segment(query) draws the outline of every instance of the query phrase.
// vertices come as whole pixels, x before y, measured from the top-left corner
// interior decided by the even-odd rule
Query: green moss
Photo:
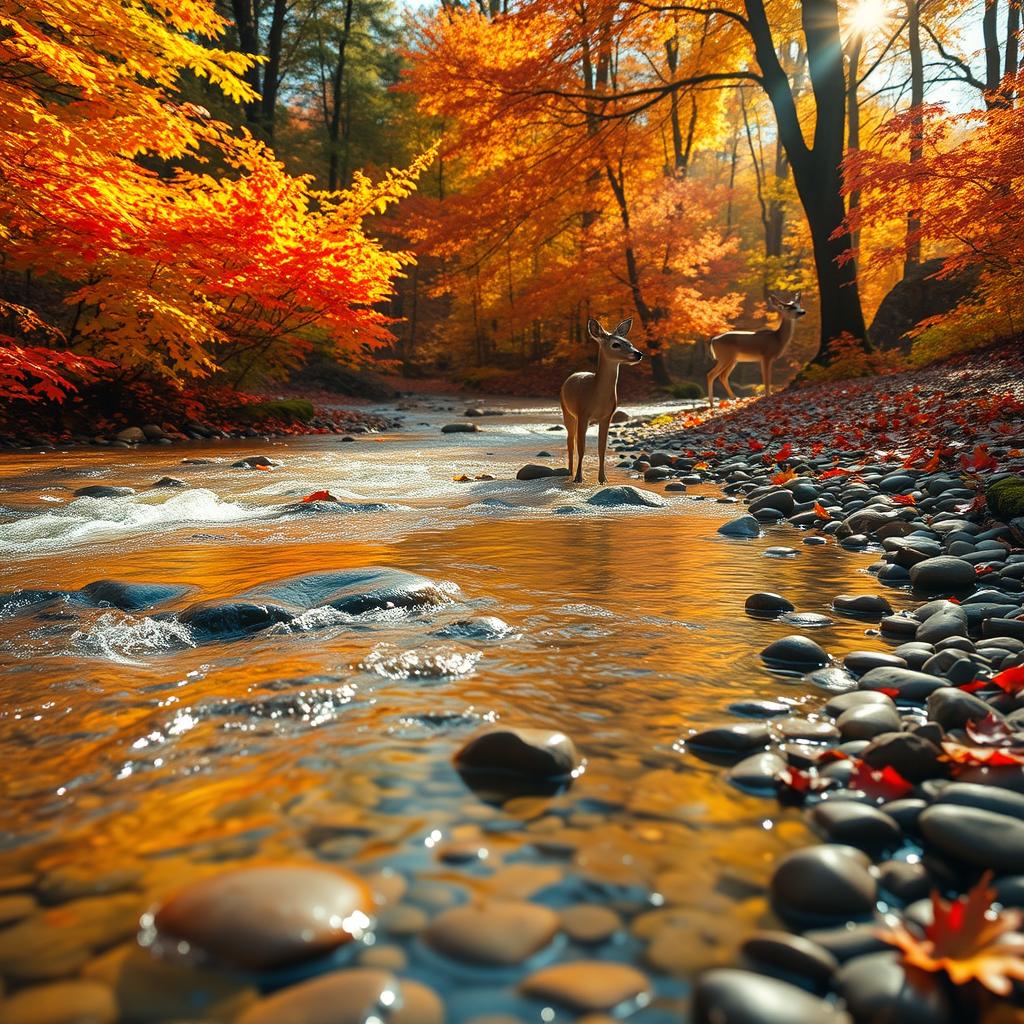
[[[239,421],[247,423],[255,423],[267,420],[276,420],[292,423],[296,422],[307,423],[316,415],[311,401],[300,399],[291,399],[259,402],[239,407],[234,414]]]
[[[994,516],[1005,521],[1019,517],[1024,516],[1024,477],[1018,476],[1004,478],[988,486],[986,490],[986,496],[989,509]]]
[[[705,393],[704,389],[696,383],[688,380],[675,382],[668,386],[665,391],[674,398],[682,400],[697,399],[704,397]]]

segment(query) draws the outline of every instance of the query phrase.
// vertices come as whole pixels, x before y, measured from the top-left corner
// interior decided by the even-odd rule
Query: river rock
[[[184,586],[150,583],[133,583],[115,580],[98,580],[85,585],[79,593],[97,605],[107,605],[125,611],[137,611],[151,608],[176,598],[187,592],[188,588]]]
[[[629,965],[610,961],[572,961],[541,969],[528,976],[520,986],[521,993],[531,998],[551,1001],[579,1013],[597,1013],[613,1010],[622,1004],[646,995],[650,992],[650,985],[645,975]]]
[[[881,734],[900,730],[901,720],[894,706],[883,704],[861,704],[849,708],[841,713],[836,723],[844,741],[853,740],[870,740]]]
[[[178,488],[187,486],[185,482],[179,478],[168,476],[163,476],[155,481],[151,486],[153,488]]]
[[[833,599],[832,606],[836,612],[853,617],[871,620],[877,620],[886,615],[891,615],[893,610],[891,605],[885,597],[874,595],[860,595],[840,594]]]
[[[934,691],[927,699],[926,704],[928,719],[939,724],[944,730],[961,729],[969,722],[985,718],[993,709],[983,700],[974,694],[951,687],[946,687]]]
[[[687,739],[687,746],[697,750],[705,750],[712,753],[742,756],[767,746],[771,736],[768,726],[760,722],[730,724],[700,731]]]
[[[657,494],[628,485],[620,485],[602,488],[587,499],[587,504],[603,507],[615,507],[632,506],[658,508],[656,507],[666,507],[667,503]]]
[[[480,432],[480,427],[474,423],[451,423],[444,425],[440,431],[444,434]]]
[[[728,780],[739,789],[758,794],[774,791],[778,774],[787,767],[786,761],[776,753],[769,751],[763,751],[749,756],[732,766],[727,775]]]
[[[720,526],[717,531],[720,535],[737,538],[758,538],[761,534],[760,525],[757,519],[750,515],[746,515],[729,521]]]
[[[794,611],[795,607],[789,600],[778,594],[767,592],[759,592],[750,595],[745,602],[745,611],[752,616],[761,617],[772,617],[784,613]]]
[[[817,989],[826,988],[832,975],[838,966],[838,961],[828,950],[802,936],[782,931],[765,931],[756,933],[744,941],[741,952],[746,961],[755,967],[759,972],[779,976],[784,980],[795,975],[808,981]]]
[[[999,873],[1018,873],[1024,863],[1024,820],[975,807],[944,803],[935,805],[922,812],[919,821],[919,826],[928,846],[961,863],[984,869],[990,868]]]
[[[516,473],[516,480],[526,481],[550,477],[555,475],[555,470],[551,467],[535,464],[526,464]]]
[[[902,834],[899,826],[891,817],[874,807],[863,803],[847,800],[826,800],[816,805],[809,814],[810,822],[832,842],[845,844],[862,850],[872,856],[896,849],[902,840]]]
[[[702,973],[694,987],[693,1000],[693,1024],[849,1024],[850,1017],[835,1006],[785,981],[753,972],[730,968],[718,968]]]
[[[443,911],[433,919],[424,934],[425,941],[434,949],[458,961],[489,966],[513,966],[523,962],[549,944],[559,929],[559,917],[547,907],[525,902],[493,901],[488,903],[464,905]]]
[[[907,661],[903,658],[891,653],[872,651],[853,651],[844,656],[843,667],[858,676],[862,675],[875,668],[884,667],[907,668]]]
[[[582,771],[583,763],[571,739],[560,732],[542,729],[502,727],[489,730],[469,740],[454,756],[455,766],[461,776],[474,790],[509,794],[552,793],[568,785]]]
[[[761,657],[768,666],[805,672],[828,664],[830,660],[829,656],[815,641],[800,635],[790,635],[775,641],[762,650]]]
[[[116,440],[131,444],[142,442],[146,440],[146,435],[142,429],[138,427],[133,426],[123,429],[114,435]]]
[[[495,616],[478,616],[468,619],[459,620],[448,624],[432,632],[432,636],[447,639],[485,641],[495,640],[507,635],[512,631],[512,627],[501,619]]]
[[[793,493],[785,488],[780,488],[755,498],[749,503],[748,510],[752,515],[762,510],[769,509],[779,512],[784,516],[790,515],[794,512],[795,501]]]
[[[255,455],[246,457],[231,464],[231,468],[252,469],[259,467],[274,467],[281,464],[264,455]]]
[[[154,923],[159,935],[175,941],[184,941],[218,961],[245,969],[272,969],[315,958],[360,937],[370,925],[374,907],[371,891],[357,875],[335,868],[310,864],[281,864],[239,868],[188,884],[165,900],[154,915]]]
[[[953,804],[981,809],[1004,815],[1024,821],[1024,795],[1003,789],[976,784],[954,782],[942,788],[935,801],[936,805]]]
[[[854,691],[843,693],[839,693],[829,699],[824,707],[824,713],[838,719],[844,713],[851,708],[869,705],[880,705],[895,710],[895,704],[887,695],[874,691]]]
[[[943,756],[941,749],[919,732],[893,732],[878,734],[860,754],[861,759],[875,769],[890,767],[910,782],[917,783],[934,778],[945,778],[949,773],[948,765],[941,760]]]
[[[110,988],[95,981],[72,980],[23,989],[5,1000],[0,996],[0,1019],[6,1024],[113,1024],[118,1018],[118,1006]]]
[[[842,966],[835,978],[838,990],[845,1000],[856,1021],[873,1024],[954,1024],[953,1012],[939,976],[913,968],[903,968],[897,952],[879,952],[855,958]]]
[[[882,667],[869,670],[858,681],[859,688],[866,690],[878,690],[891,694],[897,702],[924,703],[932,693],[950,685],[947,680],[928,674],[900,668]]]
[[[608,940],[622,927],[623,921],[616,912],[606,907],[595,904],[578,904],[566,908],[560,912],[560,920],[562,929],[571,940],[582,945],[598,945]]]
[[[250,1008],[237,1019],[236,1024],[362,1024],[373,1019],[391,1024],[443,1024],[445,1016],[443,1003],[437,993],[421,983],[396,977],[386,970],[360,967],[330,973],[276,992]]]
[[[74,497],[106,498],[127,497],[136,493],[134,489],[130,487],[125,487],[105,485],[88,485],[76,489],[73,493]]]
[[[194,638],[199,642],[234,639],[253,634],[278,623],[289,622],[295,614],[280,606],[239,601],[220,602],[216,601],[203,601],[191,605],[178,614],[178,620],[189,628]]]
[[[956,605],[950,605],[931,615],[917,627],[915,639],[922,642],[936,644],[949,638],[967,636],[967,616],[964,610]]]
[[[818,845],[792,852],[777,862],[771,882],[772,903],[786,921],[844,920],[863,918],[873,911],[877,893],[877,883],[869,871],[870,861],[861,851],[849,846],[837,845]]]
[[[937,557],[928,558],[910,567],[910,577],[915,590],[933,593],[962,593],[973,589],[976,579],[975,567],[969,562],[953,556],[941,555]]]

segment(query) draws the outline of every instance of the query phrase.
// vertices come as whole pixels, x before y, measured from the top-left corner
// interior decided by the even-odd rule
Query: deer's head
[[[632,318],[624,320],[611,332],[606,331],[596,319],[591,318],[588,322],[588,334],[597,342],[604,357],[612,362],[621,363],[635,363],[640,361],[643,357],[642,353],[631,344],[626,337],[632,325]]]
[[[792,299],[788,299],[776,292],[768,292],[768,303],[769,307],[779,312],[784,317],[795,320],[804,316],[806,312],[799,303],[803,292],[794,292]]]

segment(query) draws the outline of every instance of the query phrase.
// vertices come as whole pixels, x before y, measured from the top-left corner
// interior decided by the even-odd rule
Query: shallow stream
[[[666,495],[667,508],[600,509],[585,503],[596,487],[551,479],[515,482],[519,465],[564,459],[564,434],[551,431],[553,407],[479,419],[480,433],[441,435],[440,425],[460,416],[426,400],[405,413],[405,430],[343,442],[336,436],[5,456],[0,463],[0,594],[25,589],[71,592],[100,579],[180,585],[181,592],[154,611],[126,612],[58,597],[29,607],[8,604],[0,614],[0,924],[0,971],[9,990],[80,974],[105,977],[101,966],[132,948],[138,915],[158,897],[194,876],[255,859],[316,857],[357,870],[388,891],[393,904],[373,936],[405,976],[426,982],[444,996],[452,1024],[497,1013],[544,1022],[573,1016],[517,994],[517,984],[535,964],[501,970],[472,968],[432,953],[416,934],[437,911],[483,893],[530,900],[556,908],[593,903],[616,911],[622,927],[594,946],[563,936],[539,956],[544,963],[583,958],[629,962],[650,976],[656,996],[631,1019],[677,1021],[695,971],[731,960],[745,931],[770,919],[763,888],[776,856],[809,840],[799,812],[731,789],[722,771],[684,750],[689,731],[732,719],[730,703],[756,698],[820,702],[800,680],[771,673],[757,657],[768,642],[800,629],[745,616],[743,599],[754,590],[779,591],[802,611],[825,612],[835,594],[878,591],[865,569],[875,556],[827,546],[804,548],[789,527],[769,528],[758,541],[726,540],[715,529],[735,512],[709,484]],[[202,642],[169,613],[202,599],[229,599],[282,579],[364,566],[405,569],[440,583],[444,602],[421,610],[352,615],[318,613],[238,639]],[[494,722],[556,728],[571,736],[588,763],[582,779],[556,798],[519,798],[499,809],[478,799],[452,770],[451,754],[482,725]],[[139,983],[132,1019],[231,1018],[235,997],[283,979],[232,979],[226,994],[184,974]],[[812,634],[834,656],[865,646],[864,623],[839,619]],[[451,622],[483,615],[500,617],[509,632],[486,640],[439,636]],[[326,488],[345,502],[327,514],[282,513],[283,506]],[[119,498],[73,498],[72,490],[91,483],[127,485],[137,493]],[[281,462],[268,472],[230,468],[232,461],[257,453]],[[772,544],[794,545],[796,558],[764,557]],[[444,854],[453,843],[479,851],[468,860]],[[185,487],[150,489],[165,474],[183,479]],[[611,483],[639,483],[623,469],[611,469]]]

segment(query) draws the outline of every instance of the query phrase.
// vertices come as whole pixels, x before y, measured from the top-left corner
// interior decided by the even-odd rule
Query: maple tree
[[[45,0],[30,7],[5,8],[0,17],[0,114],[9,128],[0,137],[0,241],[7,270],[59,285],[63,306],[37,318],[48,344],[25,347],[10,332],[0,337],[3,395],[23,399],[26,391],[58,399],[74,386],[68,375],[89,374],[112,362],[118,371],[177,380],[223,372],[237,382],[257,368],[265,372],[293,365],[308,347],[313,329],[338,344],[359,348],[386,340],[388,320],[379,308],[391,293],[391,281],[411,257],[385,248],[366,233],[364,222],[409,193],[431,154],[374,182],[357,173],[346,192],[318,192],[309,176],[291,176],[263,143],[212,118],[207,109],[177,94],[185,78],[206,80],[230,100],[253,102],[256,96],[244,77],[253,59],[212,45],[226,25],[207,0],[155,5],[131,0]],[[19,305],[5,298],[3,312],[16,319]]]

